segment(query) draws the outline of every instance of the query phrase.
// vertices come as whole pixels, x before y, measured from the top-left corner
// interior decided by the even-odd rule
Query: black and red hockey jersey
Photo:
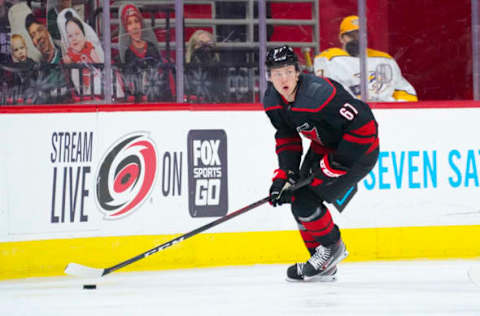
[[[298,172],[303,150],[300,134],[311,140],[311,150],[319,155],[328,155],[328,161],[342,167],[346,171],[358,162],[376,162],[379,144],[377,123],[369,105],[353,97],[337,82],[307,74],[300,74],[294,103],[289,103],[277,92],[271,83],[268,84],[263,102],[265,110],[275,128],[276,150],[278,157],[280,169]]]

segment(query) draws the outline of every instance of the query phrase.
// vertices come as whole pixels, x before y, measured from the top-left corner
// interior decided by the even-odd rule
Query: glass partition
[[[381,95],[382,91],[392,84],[394,101],[415,101],[415,94],[419,100],[451,100],[472,99],[472,69],[471,0],[465,0],[440,2],[425,0],[391,1],[366,0],[366,16],[367,20],[369,56],[368,63],[369,88],[370,96]],[[374,60],[374,56],[381,56],[385,54],[384,62],[380,63]]]
[[[259,18],[258,0],[134,0],[128,1],[108,0],[0,0],[0,105],[139,103],[185,102],[190,103],[251,103],[260,101],[266,75],[259,72],[260,50],[287,44],[293,46],[300,60],[303,72],[329,77],[340,82],[355,96],[373,101],[454,100],[480,98],[479,33],[479,0],[463,0],[438,3],[426,0],[387,1],[369,0],[263,0]],[[259,24],[263,25],[265,42],[259,40]],[[176,8],[183,8],[180,22],[176,20]],[[183,48],[178,57],[176,48]],[[177,27],[183,35],[177,37]],[[103,11],[105,2],[108,13]]]
[[[59,1],[52,0],[45,3],[33,1],[29,2],[10,2],[6,0],[0,0],[0,13],[4,13],[0,20],[0,41],[2,42],[0,64],[0,76],[2,80],[0,95],[0,103],[5,105],[26,104],[48,104],[69,103],[78,101],[72,93],[76,89],[83,92],[91,98],[100,93],[99,89],[95,90],[94,81],[99,80],[97,75],[101,68],[100,64],[103,52],[96,33],[85,22],[86,5],[82,1],[70,0]],[[91,68],[84,70],[77,66],[82,54],[75,51],[85,52],[88,46]]]
[[[174,5],[165,1],[116,1],[111,5],[112,53],[112,59],[113,79],[116,95],[120,100],[123,98],[128,102],[140,103],[145,102],[171,102],[175,100],[174,63],[175,63],[174,26],[172,22],[174,18]]]
[[[201,103],[246,103],[258,101],[258,30],[256,26],[258,15],[257,1],[245,0],[243,1],[184,1],[185,27],[185,68],[184,77],[186,102]]]
[[[472,22],[472,58],[472,68],[473,96],[474,100],[480,100],[480,46],[480,8],[478,0],[471,0]]]

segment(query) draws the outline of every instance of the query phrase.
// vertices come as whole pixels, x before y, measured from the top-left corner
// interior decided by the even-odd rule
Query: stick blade
[[[99,278],[103,276],[104,270],[105,269],[102,269],[94,268],[75,263],[69,263],[65,269],[64,273],[70,275],[80,277]]]

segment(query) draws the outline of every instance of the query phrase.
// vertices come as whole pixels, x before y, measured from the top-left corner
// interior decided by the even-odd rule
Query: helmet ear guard
[[[297,72],[301,70],[298,64],[298,59],[292,48],[285,44],[284,46],[273,48],[267,53],[265,64],[267,67],[268,74],[272,68],[276,68],[285,66],[290,65],[294,65]]]

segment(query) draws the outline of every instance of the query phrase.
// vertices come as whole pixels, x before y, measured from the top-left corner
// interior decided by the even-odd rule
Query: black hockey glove
[[[320,159],[319,163],[315,165],[314,172],[313,170],[314,178],[311,184],[312,186],[327,185],[347,173],[347,168],[340,165],[340,164],[333,162],[333,163],[329,160],[328,155],[324,155],[322,159]]]
[[[293,191],[287,189],[294,184],[295,184],[298,179],[298,175],[292,171],[287,171],[280,169],[275,170],[272,184],[270,188],[270,204],[275,207],[286,203],[292,203]]]

